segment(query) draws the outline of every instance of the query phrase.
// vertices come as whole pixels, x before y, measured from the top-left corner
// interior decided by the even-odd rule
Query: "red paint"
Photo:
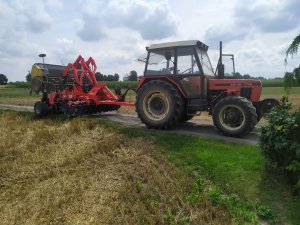
[[[251,88],[252,90],[251,98],[249,100],[253,102],[256,102],[260,100],[260,97],[262,88],[261,83],[259,80],[245,79],[208,79],[208,90],[215,90],[226,91],[229,95],[233,95],[240,96],[241,90],[241,88]]]

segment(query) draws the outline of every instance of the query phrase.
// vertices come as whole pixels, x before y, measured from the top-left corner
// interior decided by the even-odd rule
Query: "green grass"
[[[0,97],[7,97],[11,98],[22,97],[28,97],[26,96],[30,97],[29,93],[29,89],[27,88],[20,88],[8,87],[4,87],[6,88],[1,88],[0,91]]]
[[[264,87],[284,87],[284,79],[282,78],[280,79],[273,79],[261,80],[263,88]],[[300,85],[295,84],[294,86],[297,87],[299,87]]]
[[[270,95],[272,94],[276,95],[293,94],[300,94],[300,87],[293,87],[287,90],[283,87],[267,87],[262,89],[262,93],[263,95],[266,94]]]
[[[261,80],[263,88],[264,87],[282,87],[284,86],[284,82],[283,78],[281,79],[273,79]]]
[[[229,195],[237,194],[246,204],[238,207],[249,209],[249,207],[257,210],[262,214],[267,214],[269,208],[272,214],[278,215],[278,219],[286,221],[293,224],[297,224],[300,220],[300,216],[299,212],[300,206],[300,199],[294,199],[289,193],[290,188],[286,185],[284,176],[274,169],[264,165],[264,160],[257,146],[244,145],[228,143],[195,137],[182,136],[173,134],[161,134],[156,136],[157,143],[164,146],[165,152],[168,156],[170,160],[182,168],[195,179],[204,178],[211,181],[224,192]]]
[[[238,223],[245,224],[240,220],[253,221],[253,213],[272,224],[284,222],[290,224],[299,225],[300,217],[299,211],[300,207],[300,199],[292,196],[290,188],[286,183],[285,176],[275,169],[266,165],[258,146],[229,143],[216,140],[173,134],[175,133],[125,128],[112,122],[100,121],[132,138],[142,136],[154,139],[156,144],[160,145],[163,153],[167,155],[168,159],[179,167],[193,178],[196,185],[198,181],[204,181],[209,184],[206,188],[207,195],[214,201],[219,202],[222,207],[226,207],[230,214],[237,218]]]

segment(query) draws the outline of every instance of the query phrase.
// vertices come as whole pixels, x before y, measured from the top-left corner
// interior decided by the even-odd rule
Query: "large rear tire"
[[[158,80],[154,80],[148,82],[142,86],[142,88],[138,91],[136,101],[136,109],[138,116],[145,125],[150,128],[161,129],[169,129],[175,126],[179,121],[182,118],[184,105],[183,100],[181,96],[173,85],[165,81]]]
[[[222,99],[216,104],[213,110],[213,120],[215,125],[224,135],[231,136],[239,137],[243,136],[247,134],[253,130],[257,122],[257,115],[256,110],[252,103],[245,98],[238,96],[230,96]]]

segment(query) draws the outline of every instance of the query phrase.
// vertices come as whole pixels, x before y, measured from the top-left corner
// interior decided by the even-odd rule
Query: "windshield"
[[[149,53],[149,57],[147,65],[146,74],[147,75],[170,75],[174,73],[174,59],[175,51],[171,49],[160,49]]]
[[[204,75],[209,75],[214,76],[214,74],[213,69],[208,56],[207,53],[207,51],[199,49],[197,49],[197,52],[199,57],[200,63],[203,69]]]

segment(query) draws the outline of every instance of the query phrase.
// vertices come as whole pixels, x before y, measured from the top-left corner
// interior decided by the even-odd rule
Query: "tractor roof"
[[[148,47],[147,50],[159,49],[163,48],[178,47],[191,46],[195,46],[201,49],[206,50],[208,49],[208,46],[201,42],[197,40],[188,40],[186,41],[169,42],[163,43],[153,44]]]

